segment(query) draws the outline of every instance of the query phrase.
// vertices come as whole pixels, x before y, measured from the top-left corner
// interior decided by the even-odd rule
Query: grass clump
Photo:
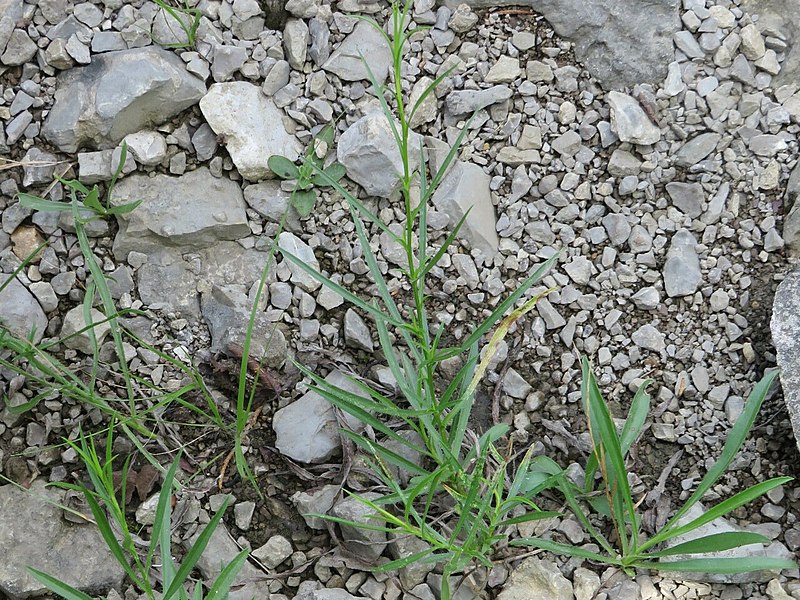
[[[113,422],[108,430],[104,451],[98,450],[93,438],[81,435],[78,443],[66,440],[67,444],[75,450],[86,467],[92,487],[59,483],[58,487],[78,491],[83,495],[104,541],[132,583],[149,600],[216,600],[226,598],[236,576],[246,561],[249,551],[244,549],[223,569],[206,592],[201,584],[198,580],[191,588],[191,575],[221,520],[229,502],[227,498],[202,530],[180,564],[175,562],[171,538],[173,489],[176,485],[175,477],[180,458],[178,454],[165,474],[156,509],[149,540],[144,544],[136,531],[132,532],[127,522],[125,501],[127,474],[130,461],[126,460],[122,467],[119,495],[113,465],[117,457],[112,454]],[[68,600],[92,600],[90,596],[46,573],[29,567],[30,574],[51,591]]]
[[[466,218],[461,218],[436,252],[428,252],[427,207],[453,161],[467,129],[463,130],[437,171],[427,178],[425,149],[410,147],[410,122],[420,106],[449,72],[434,81],[411,107],[406,105],[401,83],[403,49],[417,29],[406,32],[410,5],[394,3],[389,35],[375,22],[365,18],[382,33],[392,52],[394,85],[387,88],[378,83],[364,62],[402,158],[400,198],[406,218],[402,232],[397,234],[362,202],[312,161],[305,161],[319,179],[333,187],[346,200],[378,297],[365,301],[284,251],[284,256],[370,316],[375,323],[383,355],[399,388],[399,401],[356,381],[367,398],[351,395],[299,364],[315,391],[342,410],[358,418],[374,432],[370,437],[344,430],[343,434],[364,452],[385,493],[376,500],[350,493],[373,511],[374,524],[363,524],[325,515],[317,515],[344,525],[381,531],[394,536],[413,536],[426,543],[426,549],[379,566],[379,571],[395,570],[416,562],[442,565],[442,600],[451,599],[449,577],[475,563],[490,567],[492,553],[506,540],[514,525],[560,515],[540,508],[542,493],[561,492],[568,507],[602,548],[601,553],[534,537],[513,542],[620,567],[630,574],[637,568],[667,570],[726,572],[791,568],[795,563],[779,559],[737,560],[668,559],[676,555],[714,552],[769,540],[762,536],[743,532],[710,536],[669,549],[655,550],[664,542],[691,531],[755,499],[790,478],[774,478],[741,492],[687,525],[678,526],[679,519],[714,485],[741,447],[775,374],[768,375],[756,386],[743,415],[731,431],[722,456],[683,507],[649,540],[641,529],[641,519],[628,482],[625,457],[641,431],[649,412],[649,399],[644,386],[636,396],[622,434],[618,433],[586,359],[583,363],[583,403],[589,423],[594,451],[587,462],[587,489],[579,489],[553,460],[525,453],[521,462],[504,440],[508,427],[500,423],[479,436],[468,429],[476,389],[499,343],[514,323],[525,315],[541,296],[529,293],[558,258],[558,254],[540,265],[457,346],[444,347],[445,327],[434,330],[429,321],[427,276],[455,239]],[[403,249],[408,267],[402,270],[411,295],[410,307],[397,304],[370,245],[367,226],[375,226]],[[440,364],[454,357],[461,357],[464,365],[450,381],[441,381]],[[610,519],[614,534],[608,537],[587,513],[592,506],[600,511],[596,517]],[[478,343],[494,327],[498,327],[479,361]],[[593,494],[594,476],[601,472],[601,498]],[[418,153],[420,168],[413,170],[411,156]],[[399,472],[408,473],[408,483],[400,483]],[[394,102],[394,112],[385,98]]]

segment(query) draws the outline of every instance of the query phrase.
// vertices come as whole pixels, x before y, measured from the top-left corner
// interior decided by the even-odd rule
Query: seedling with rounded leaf
[[[329,150],[333,144],[334,130],[332,124],[328,124],[314,137],[299,166],[284,156],[280,155],[273,155],[268,160],[268,166],[280,179],[296,182],[291,193],[291,201],[293,206],[302,217],[308,216],[314,208],[317,198],[316,187],[331,187],[331,181],[337,182],[345,175],[345,168],[340,164],[335,162],[325,167],[324,162]]]

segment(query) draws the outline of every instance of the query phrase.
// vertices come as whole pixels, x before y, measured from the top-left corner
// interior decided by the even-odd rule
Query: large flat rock
[[[773,343],[777,354],[777,363],[781,370],[780,378],[785,402],[793,429],[796,442],[800,449],[800,270],[796,269],[787,275],[778,287],[774,298],[772,315],[770,325]]]
[[[95,56],[89,66],[67,70],[58,76],[54,104],[42,128],[44,137],[64,152],[73,153],[84,147],[103,149],[115,147],[127,134],[160,124],[200,101],[206,91],[205,83],[187,71],[183,62],[177,55],[155,46],[106,53]]]
[[[133,211],[118,216],[119,228],[113,247],[116,256],[123,260],[131,250],[148,253],[164,246],[179,246],[186,249],[197,249],[210,246],[222,240],[235,240],[250,234],[242,191],[238,184],[230,179],[214,177],[207,168],[202,167],[178,177],[160,174],[153,177],[143,174],[132,175],[119,182],[115,188],[112,203],[123,204],[139,200],[143,202]]]
[[[72,524],[63,519],[63,510],[56,505],[64,503],[64,492],[53,488],[46,488],[44,481],[36,480],[28,491],[12,485],[0,486],[0,577],[0,592],[13,600],[43,595],[46,589],[27,572],[27,567],[32,567],[49,574],[89,594],[106,594],[111,587],[120,588],[124,573],[103,540],[96,526],[92,524]]]
[[[645,82],[661,82],[666,77],[668,64],[674,60],[673,34],[681,28],[678,12],[679,0],[444,0],[452,8],[465,2],[473,7],[493,7],[507,5],[527,6],[542,14],[559,35],[575,42],[575,56],[601,83],[605,89],[610,90]]]

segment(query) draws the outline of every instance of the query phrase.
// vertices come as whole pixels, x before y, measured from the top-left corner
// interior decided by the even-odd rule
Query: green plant
[[[299,166],[289,159],[280,155],[273,155],[268,160],[268,165],[275,175],[284,180],[295,182],[291,194],[291,203],[301,217],[308,216],[314,208],[317,198],[315,187],[330,187],[330,181],[338,182],[345,175],[345,169],[341,164],[334,162],[326,167],[324,165],[325,158],[333,142],[334,130],[332,124],[328,124],[314,137]]]
[[[138,536],[131,531],[126,518],[125,489],[129,460],[122,465],[121,486],[118,498],[113,464],[116,458],[112,453],[113,422],[105,441],[105,451],[99,452],[92,437],[81,435],[79,444],[65,440],[76,451],[86,467],[92,485],[91,489],[83,485],[56,484],[60,487],[82,493],[92,513],[92,518],[113,555],[133,584],[151,600],[226,599],[234,579],[246,560],[249,551],[243,550],[224,568],[204,595],[201,581],[196,583],[191,594],[186,590],[191,574],[207,546],[227,507],[227,499],[204,528],[179,565],[174,561],[171,540],[171,505],[176,472],[180,459],[179,454],[165,474],[146,551],[140,551],[137,547]],[[50,590],[69,600],[90,600],[90,596],[50,575],[29,567],[30,574]],[[161,584],[156,587],[156,570],[160,573]]]
[[[532,499],[548,482],[532,480],[528,471],[531,457],[527,455],[512,478],[508,468],[515,462],[510,449],[503,453],[498,444],[509,428],[498,424],[478,437],[468,429],[476,389],[497,347],[511,326],[531,310],[542,295],[529,292],[557,259],[557,255],[541,264],[457,346],[445,347],[446,328],[433,329],[428,312],[427,277],[456,238],[466,217],[460,219],[435,253],[428,250],[428,207],[467,133],[466,127],[429,181],[424,149],[409,146],[409,122],[420,105],[449,72],[434,81],[410,109],[406,109],[401,84],[402,51],[414,31],[406,32],[410,1],[403,8],[393,5],[393,34],[389,37],[373,22],[389,43],[393,57],[395,86],[389,90],[378,83],[365,62],[375,93],[381,103],[402,157],[403,172],[399,174],[401,199],[407,220],[398,235],[315,161],[305,160],[314,177],[332,187],[346,199],[380,301],[366,301],[321,274],[285,250],[282,255],[369,315],[375,322],[383,354],[400,390],[401,402],[359,382],[367,398],[357,397],[334,386],[302,365],[297,366],[313,383],[313,388],[331,403],[371,427],[382,440],[374,440],[345,430],[344,434],[369,455],[371,467],[388,492],[377,501],[354,495],[375,511],[375,517],[386,524],[361,525],[399,536],[412,535],[429,544],[427,549],[383,566],[380,570],[392,570],[416,561],[443,564],[442,599],[450,599],[449,576],[466,568],[473,560],[489,566],[489,555],[510,525],[550,517],[556,513],[541,511]],[[410,306],[401,306],[392,295],[371,246],[365,220],[378,228],[402,248],[408,261],[404,274],[410,289]],[[452,381],[442,381],[438,370],[443,361],[457,357],[464,358],[464,364]],[[499,323],[480,363],[477,344]],[[397,482],[397,468],[411,474],[407,486]],[[410,155],[419,152],[420,169],[412,169]],[[389,95],[396,105],[397,122],[384,96]],[[397,427],[414,433],[413,440],[397,431]],[[360,525],[325,515],[327,519],[354,526]],[[408,451],[419,457],[418,462],[404,457]],[[419,203],[412,198],[418,185]]]
[[[194,47],[196,40],[197,32],[201,21],[202,11],[198,8],[193,7],[189,5],[188,0],[184,0],[183,6],[173,6],[165,0],[152,0],[175,21],[186,36],[186,42],[179,42],[167,43],[154,39],[154,42],[166,48],[179,48]]]
[[[730,532],[707,535],[656,551],[657,546],[691,532],[762,496],[770,490],[791,481],[791,477],[777,477],[756,484],[711,507],[700,516],[687,523],[680,523],[688,512],[712,488],[727,469],[746,439],[769,389],[777,375],[777,371],[766,374],[755,386],[747,400],[742,413],[728,434],[720,457],[707,472],[694,492],[663,526],[647,539],[641,529],[641,516],[631,491],[625,460],[627,453],[641,432],[649,411],[650,398],[646,391],[647,382],[641,387],[634,398],[622,431],[618,432],[587,359],[582,360],[582,399],[594,450],[587,463],[585,487],[581,488],[571,481],[560,467],[547,457],[538,457],[533,469],[555,480],[556,487],[563,495],[572,511],[601,549],[600,553],[539,538],[526,538],[513,541],[512,545],[532,546],[553,552],[618,566],[631,575],[637,567],[664,571],[697,571],[709,573],[734,573],[759,570],[792,568],[796,566],[792,561],[765,557],[731,558],[670,558],[675,556],[713,553],[751,544],[767,544],[770,540],[763,535],[746,532]],[[603,534],[586,513],[585,507],[592,507],[612,522],[613,538]],[[599,499],[589,497],[597,471],[602,477],[604,495]]]

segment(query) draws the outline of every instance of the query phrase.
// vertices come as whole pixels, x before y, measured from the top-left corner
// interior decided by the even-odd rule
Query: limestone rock
[[[793,560],[797,558],[780,542],[774,542],[766,547],[760,544],[753,544],[720,552],[710,553],[703,558],[734,558],[767,557]],[[715,574],[692,572],[675,574],[676,579],[714,583],[733,584],[751,582],[765,582],[775,577],[775,573],[771,571],[753,571],[744,573],[732,574]],[[666,547],[672,547],[685,542],[715,534],[738,531],[743,530],[734,526],[727,520],[721,517],[681,536],[677,536],[666,543]],[[707,511],[701,503],[696,503],[677,523],[678,528],[703,515]],[[676,555],[670,559],[697,558],[692,555]]]
[[[180,246],[197,249],[212,245],[220,240],[234,240],[250,234],[242,192],[238,184],[226,178],[215,178],[205,166],[178,177],[161,174],[152,177],[142,174],[132,175],[120,181],[115,188],[112,202],[117,205],[139,200],[143,201],[135,210],[118,216],[119,230],[114,242],[114,254],[122,260],[132,250],[146,253],[164,246]]]
[[[83,305],[78,305],[65,314],[60,338],[65,338],[64,343],[67,347],[75,349],[86,354],[92,354],[93,348],[90,330],[81,331],[91,324],[85,318]],[[101,346],[110,331],[110,326],[106,319],[105,315],[93,307],[90,312],[91,323],[97,347]]]
[[[691,295],[696,291],[702,279],[702,275],[696,249],[697,242],[691,232],[686,229],[681,229],[673,235],[663,271],[665,291],[669,297],[677,297]]]
[[[661,137],[660,129],[653,124],[637,100],[630,96],[612,90],[606,97],[611,109],[611,120],[612,128],[621,141],[642,145],[648,145],[655,144]]]
[[[370,562],[377,560],[382,554],[388,543],[386,532],[369,530],[344,524],[340,525],[343,545],[350,552]],[[336,517],[357,523],[380,526],[382,521],[371,516],[374,515],[374,510],[356,498],[348,497],[334,505],[331,512]],[[361,495],[366,499],[375,500],[382,495],[370,492]]]
[[[644,82],[661,82],[667,74],[667,66],[674,58],[672,35],[682,28],[678,15],[679,0],[445,0],[452,9],[464,2],[475,8],[515,5],[527,6],[542,14],[553,27],[557,34],[575,42],[575,56],[602,84],[605,89],[628,87]]]
[[[155,46],[150,46],[96,55],[90,66],[67,70],[58,76],[54,104],[42,128],[43,136],[63,152],[72,153],[83,147],[113,148],[128,134],[162,123],[199,101],[206,90],[204,82],[187,72],[183,62],[177,55]]]
[[[210,348],[212,352],[222,352],[232,346],[243,347],[252,308],[252,301],[236,286],[214,286],[210,292],[201,295],[201,309],[203,317],[208,325],[212,340]],[[267,367],[280,368],[287,358],[287,345],[284,333],[260,311],[256,315],[252,331],[250,352],[253,358],[258,362],[262,360]]]
[[[279,237],[278,246],[280,249],[289,253],[316,271],[319,271],[319,264],[311,247],[291,232],[282,232]],[[309,274],[294,262],[287,259],[288,267],[291,272],[291,281],[295,283],[308,292],[313,292],[322,285],[320,281]]]
[[[509,581],[498,596],[498,600],[530,600],[534,598],[546,598],[550,600],[573,600],[573,585],[560,571],[552,561],[544,561],[537,558],[528,558],[513,570]]]
[[[461,218],[470,211],[459,232],[459,237],[466,240],[472,248],[478,249],[489,259],[498,252],[499,240],[496,230],[496,218],[489,185],[490,178],[480,166],[458,160],[443,179],[440,186],[434,194],[432,200],[437,209],[449,216],[449,227],[453,228]]]
[[[401,155],[389,123],[382,113],[374,113],[365,116],[358,120],[341,135],[337,147],[337,160],[345,167],[348,177],[363,187],[369,195],[388,198],[400,188],[403,165]],[[422,138],[411,131],[409,138],[410,148],[414,149],[410,154],[410,169],[415,169],[419,163],[419,148]]]
[[[322,66],[324,70],[335,74],[344,81],[353,81],[368,80],[369,76],[364,63],[364,58],[368,58],[370,70],[379,83],[383,83],[387,78],[392,59],[391,52],[380,32],[367,22],[359,21],[353,30],[334,51],[329,58]]]
[[[250,180],[258,180],[273,176],[267,165],[268,158],[275,154],[280,154],[293,161],[298,158],[300,150],[298,140],[286,131],[282,119],[282,112],[276,107],[274,101],[263,94],[259,87],[247,82],[214,83],[200,102],[200,108],[204,116],[215,133],[223,137],[230,156],[242,176]]]
[[[45,572],[89,594],[104,595],[112,588],[121,586],[124,574],[94,525],[69,523],[63,517],[63,511],[57,506],[64,503],[64,492],[44,485],[45,481],[40,479],[33,482],[30,490],[24,490],[12,485],[0,486],[0,557],[0,591],[12,600],[18,600],[45,594],[45,588],[26,571],[29,566]]]
[[[775,294],[770,325],[773,344],[777,352],[777,362],[782,371],[780,377],[784,399],[790,418],[798,448],[800,448],[800,270],[795,269],[780,283]]]
[[[339,430],[340,426],[332,405],[315,391],[309,391],[299,399],[276,412],[273,418],[273,428],[276,434],[276,447],[283,454],[297,461],[314,464],[325,462],[339,452],[341,445]],[[339,371],[332,371],[325,379],[329,384],[362,397],[367,396],[352,380]],[[344,419],[345,425],[356,432],[363,431],[364,425],[352,416],[345,415]]]
[[[41,306],[30,292],[15,277],[0,293],[0,323],[18,338],[27,338],[33,332],[32,342],[38,343],[42,338],[48,323],[47,318]],[[0,273],[0,286],[4,285],[11,276]]]

